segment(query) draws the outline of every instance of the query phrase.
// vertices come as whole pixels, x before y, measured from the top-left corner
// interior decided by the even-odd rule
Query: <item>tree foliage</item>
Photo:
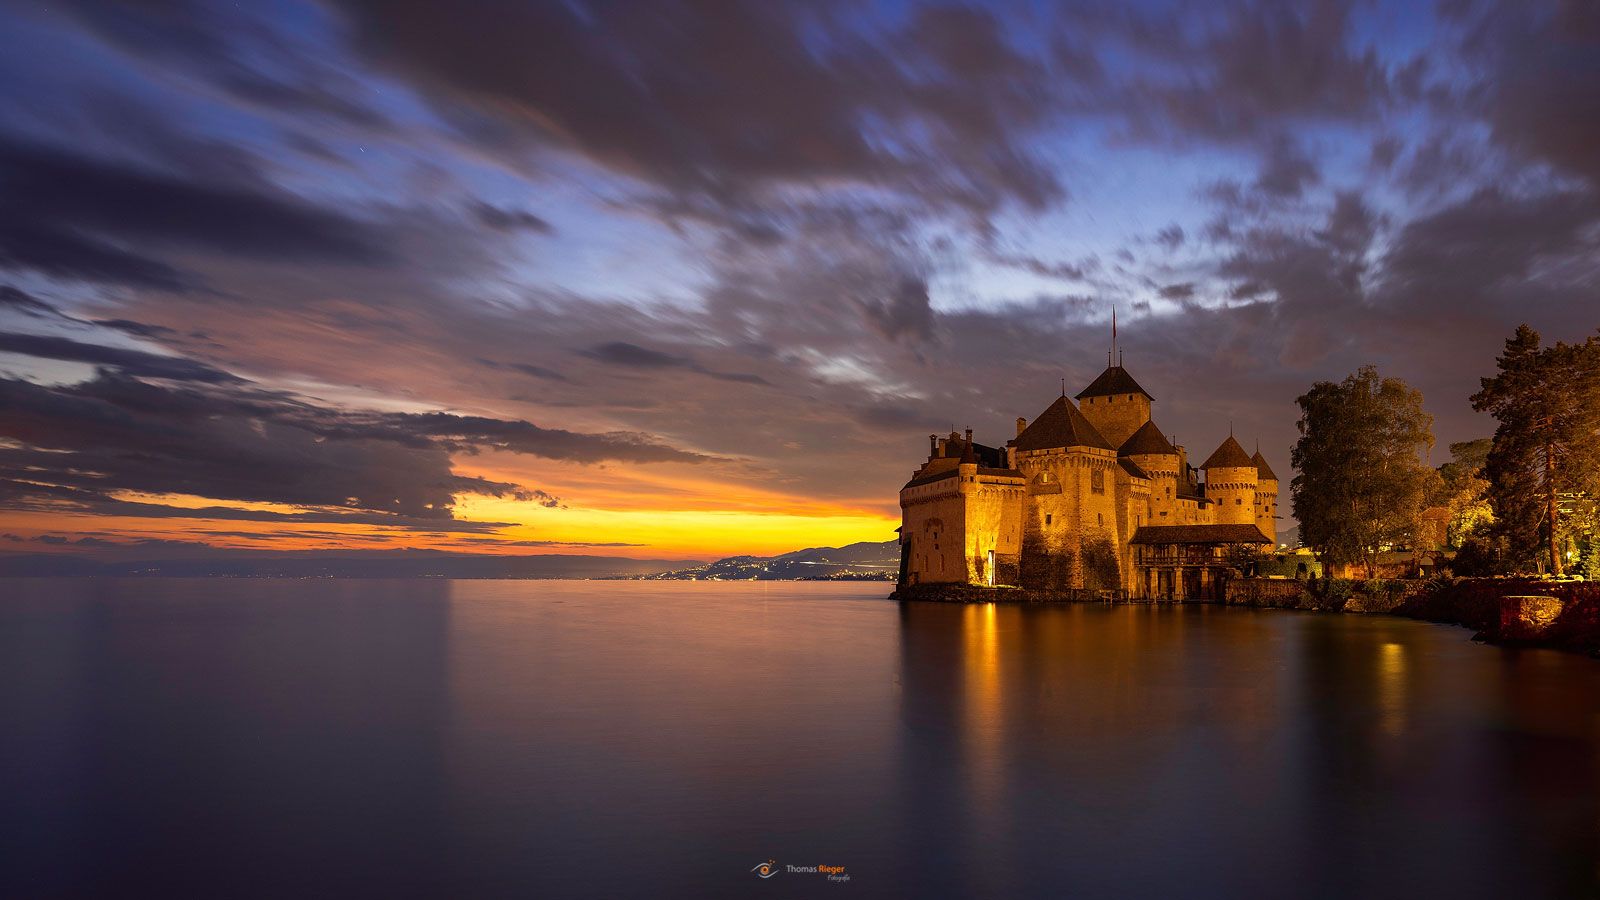
[[[1301,539],[1327,564],[1362,564],[1370,577],[1375,573],[1376,554],[1385,547],[1409,542],[1429,494],[1437,489],[1439,475],[1423,461],[1422,454],[1433,446],[1432,417],[1424,411],[1422,394],[1398,379],[1381,377],[1375,368],[1366,365],[1340,383],[1319,382],[1297,400],[1302,412],[1297,425],[1301,435],[1290,457],[1297,472],[1291,483],[1292,507],[1301,527]]]
[[[1459,548],[1474,537],[1486,532],[1494,519],[1487,492],[1489,485],[1484,473],[1492,443],[1488,437],[1469,441],[1450,444],[1451,461],[1439,466],[1441,492],[1430,504],[1447,508],[1450,517],[1446,538],[1446,545]]]
[[[1559,343],[1542,348],[1540,334],[1524,324],[1506,342],[1494,376],[1481,379],[1482,389],[1470,399],[1475,409],[1492,414],[1498,423],[1485,469],[1489,500],[1495,516],[1494,533],[1502,542],[1512,566],[1528,570],[1541,561],[1552,574],[1562,574],[1565,549],[1573,544],[1574,505],[1595,496],[1600,470],[1600,340],[1592,336],[1580,344]]]

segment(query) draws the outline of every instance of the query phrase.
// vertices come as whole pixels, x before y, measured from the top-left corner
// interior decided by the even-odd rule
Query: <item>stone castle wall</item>
[[[1106,440],[1115,448],[1119,447],[1151,417],[1151,404],[1149,399],[1142,394],[1119,394],[1084,398],[1078,408],[1083,415]]]

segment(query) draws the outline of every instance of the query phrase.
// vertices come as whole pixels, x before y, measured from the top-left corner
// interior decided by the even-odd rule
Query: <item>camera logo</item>
[[[779,871],[774,860],[769,860],[753,867],[751,871],[758,875],[761,879],[766,879],[771,877]]]

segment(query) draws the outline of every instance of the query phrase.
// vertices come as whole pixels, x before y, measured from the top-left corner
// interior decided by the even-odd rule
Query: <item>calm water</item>
[[[954,607],[887,603],[884,585],[492,582],[51,580],[0,582],[0,896],[402,897],[855,896],[1588,896],[1600,857],[1600,662],[1543,651],[1513,652],[1472,644],[1465,630],[1392,619],[1212,609]],[[843,865],[850,882],[786,872],[761,882],[750,869],[769,858],[783,865]]]

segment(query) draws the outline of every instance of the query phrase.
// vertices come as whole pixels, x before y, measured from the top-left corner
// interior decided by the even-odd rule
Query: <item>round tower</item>
[[[1257,488],[1255,498],[1255,510],[1256,522],[1263,534],[1277,544],[1276,527],[1278,492],[1278,479],[1258,448],[1252,459],[1257,472]]]
[[[1258,483],[1256,466],[1250,455],[1245,452],[1231,434],[1200,467],[1206,472],[1204,496],[1215,504],[1215,523],[1220,524],[1257,524],[1256,498]]]
[[[1151,481],[1150,509],[1152,517],[1148,524],[1164,525],[1176,524],[1175,510],[1180,462],[1179,452],[1152,421],[1148,420],[1118,448],[1119,457],[1128,459],[1147,474]]]

